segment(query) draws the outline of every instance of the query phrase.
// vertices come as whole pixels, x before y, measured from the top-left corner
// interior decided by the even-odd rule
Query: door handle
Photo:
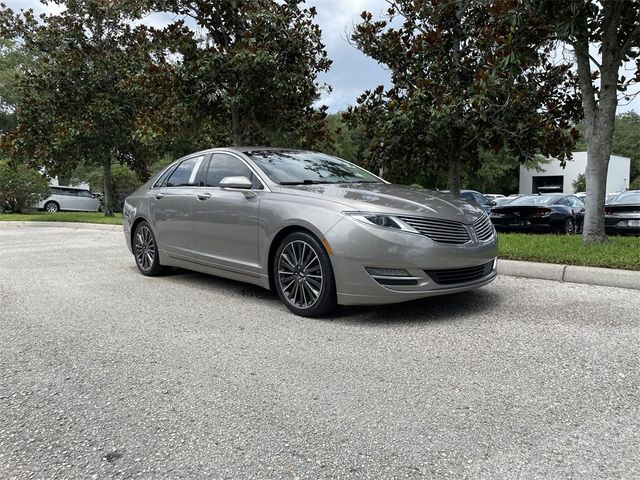
[[[154,193],[154,197],[158,200],[162,199],[164,196],[164,194],[160,193],[156,193],[155,195]]]
[[[204,201],[210,198],[211,198],[212,195],[209,193],[200,193],[196,194],[196,196],[198,199],[199,200]]]

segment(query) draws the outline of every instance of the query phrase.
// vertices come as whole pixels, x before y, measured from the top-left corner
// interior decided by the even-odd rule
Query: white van
[[[101,204],[100,195],[92,192],[86,189],[71,187],[50,186],[51,195],[42,201],[38,203],[37,208],[52,213],[62,210],[81,211],[90,211],[95,212],[99,211]]]

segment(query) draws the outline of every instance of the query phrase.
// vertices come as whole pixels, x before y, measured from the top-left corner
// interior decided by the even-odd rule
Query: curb
[[[63,222],[31,221],[0,221],[0,228],[5,227],[47,227],[62,228],[85,229],[112,231],[122,231],[122,225],[85,223],[77,222]]]
[[[530,278],[572,283],[624,288],[640,290],[640,271],[636,271],[567,265],[540,263],[498,259],[498,274],[526,278]]]

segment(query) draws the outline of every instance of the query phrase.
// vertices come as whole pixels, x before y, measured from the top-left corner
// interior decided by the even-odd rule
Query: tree
[[[314,8],[301,8],[302,0],[289,0],[282,2],[271,0],[161,0],[156,3],[156,9],[184,17],[167,27],[165,33],[172,39],[175,51],[180,55],[180,96],[200,127],[201,138],[215,143],[239,145],[250,144],[265,144],[310,147],[326,141],[325,106],[317,109],[313,106],[320,96],[320,85],[316,82],[318,73],[328,70],[331,63],[321,41],[321,30],[313,21],[316,12]],[[194,20],[203,33],[185,27],[185,17]]]
[[[21,163],[10,163],[5,160],[0,160],[0,211],[8,210],[15,213],[20,213],[25,209],[33,206],[49,195],[48,183],[42,175],[33,169]]]
[[[111,189],[111,166],[113,162],[127,164],[143,177],[147,174],[147,166],[154,157],[163,138],[156,130],[165,112],[163,101],[173,74],[160,49],[156,48],[148,27],[131,25],[142,13],[135,3],[126,1],[104,2],[97,0],[70,0],[63,2],[65,9],[60,13],[36,18],[30,10],[17,15],[4,6],[0,11],[0,30],[19,39],[26,48],[37,53],[40,59],[38,70],[29,69],[20,80],[18,88],[21,101],[17,108],[17,128],[3,137],[2,144],[14,158],[20,158],[42,167],[51,175],[69,175],[80,162],[101,165],[104,173],[105,215],[113,215],[113,201]]]
[[[569,155],[577,132],[569,128],[579,112],[577,92],[568,67],[552,65],[548,59],[550,48],[544,45],[535,45],[534,31],[512,29],[512,2],[508,1],[416,0],[389,0],[388,18],[376,21],[368,11],[362,14],[363,22],[356,26],[351,40],[366,54],[389,68],[393,85],[387,91],[381,85],[358,98],[356,106],[345,113],[346,122],[363,127],[371,144],[368,161],[371,168],[383,168],[386,177],[411,184],[416,177],[432,176],[433,172],[448,168],[448,187],[454,194],[459,192],[463,168],[478,168],[482,152],[507,152],[520,161],[531,159],[538,153],[564,159]]]
[[[572,182],[572,188],[574,193],[585,192],[586,188],[586,182],[585,175],[583,174],[578,174],[578,175]]]
[[[16,124],[15,111],[19,100],[18,85],[19,80],[25,71],[34,67],[35,61],[33,55],[25,48],[17,45],[13,40],[5,38],[0,38],[0,132],[6,132],[14,128]]]
[[[607,239],[604,227],[604,207],[606,191],[606,181],[609,159],[612,152],[612,142],[616,112],[620,95],[628,100],[632,97],[627,93],[630,86],[640,81],[640,0],[570,0],[563,2],[548,0],[534,0],[521,3],[519,7],[527,15],[538,19],[539,36],[569,45],[573,52],[577,71],[577,82],[581,91],[587,153],[586,186],[586,208],[583,231],[584,243],[600,243]],[[592,47],[597,47],[598,54],[594,56]]]

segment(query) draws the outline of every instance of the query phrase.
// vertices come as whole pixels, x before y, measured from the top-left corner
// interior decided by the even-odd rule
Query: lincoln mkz
[[[325,154],[299,150],[263,148],[217,148],[189,155],[172,163],[125,200],[123,225],[127,244],[141,273],[148,276],[158,275],[167,267],[173,266],[242,281],[273,289],[292,312],[305,316],[319,316],[331,311],[338,305],[368,305],[392,303],[474,289],[490,283],[496,276],[497,238],[491,222],[481,208],[444,193],[393,184],[351,163]]]

